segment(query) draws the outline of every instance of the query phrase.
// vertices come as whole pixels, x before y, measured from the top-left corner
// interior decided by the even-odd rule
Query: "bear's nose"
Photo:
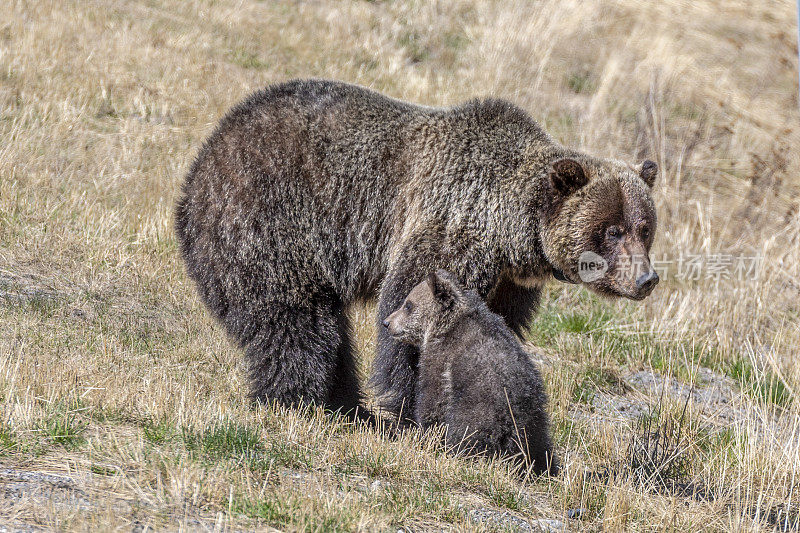
[[[383,326],[386,328],[390,327],[389,326],[389,322],[388,319],[384,319],[382,322]]]
[[[653,288],[657,285],[659,281],[659,277],[657,273],[653,270],[640,276],[636,281],[636,285],[638,290],[643,293],[652,291]]]

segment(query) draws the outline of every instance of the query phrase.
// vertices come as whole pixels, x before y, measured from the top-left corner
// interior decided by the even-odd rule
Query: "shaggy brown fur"
[[[610,261],[608,276],[587,285],[605,294],[642,298],[652,287],[638,288],[620,259],[648,249],[655,230],[655,215],[649,191],[656,170],[648,163],[638,171],[623,162],[595,158],[558,145],[522,110],[503,100],[474,100],[452,108],[422,107],[394,100],[360,87],[332,81],[306,80],[275,85],[254,94],[230,111],[205,143],[186,178],[176,213],[176,229],[187,268],[206,304],[247,353],[253,398],[291,404],[305,400],[347,410],[359,405],[360,396],[345,308],[358,300],[378,298],[378,324],[401,303],[413,286],[434,268],[447,268],[466,287],[474,290],[519,333],[538,302],[540,285],[552,275],[578,282],[578,258],[583,250],[595,250]],[[397,414],[404,405],[413,405],[417,349],[397,342],[381,330],[372,381],[385,408]]]
[[[558,468],[553,454],[546,405],[547,399],[539,372],[513,332],[507,327],[503,319],[490,311],[476,293],[464,290],[448,272],[440,270],[412,289],[400,308],[387,317],[383,324],[394,339],[410,344],[420,350],[414,419],[423,428],[445,425],[447,444],[457,449],[513,457],[526,467],[526,471],[557,473]]]

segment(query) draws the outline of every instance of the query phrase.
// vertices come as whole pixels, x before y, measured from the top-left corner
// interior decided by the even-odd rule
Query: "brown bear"
[[[392,99],[362,87],[326,80],[295,80],[258,91],[230,110],[208,138],[186,176],[176,211],[176,229],[182,255],[205,303],[247,354],[252,398],[290,405],[308,401],[334,409],[354,410],[361,398],[346,309],[358,301],[378,299],[378,325],[398,306],[416,283],[435,268],[446,268],[466,287],[474,291],[518,333],[522,330],[537,304],[541,286],[551,277],[582,284],[602,294],[638,299],[648,296],[658,279],[647,258],[657,224],[650,192],[657,171],[649,160],[637,168],[620,161],[597,158],[559,145],[523,110],[501,99],[473,100],[451,108],[420,106]],[[414,405],[417,349],[394,340],[380,327],[372,380],[383,407],[397,415],[405,405]],[[582,255],[600,259],[604,268],[581,276]]]
[[[386,318],[383,324],[393,339],[412,345],[420,351],[413,420],[422,427],[444,426],[447,444],[452,448],[513,458],[529,472],[557,474],[558,468],[553,453],[546,407],[547,398],[539,372],[515,335],[500,316],[492,312],[474,291],[464,290],[455,278],[446,271],[440,270],[413,288],[401,306]]]

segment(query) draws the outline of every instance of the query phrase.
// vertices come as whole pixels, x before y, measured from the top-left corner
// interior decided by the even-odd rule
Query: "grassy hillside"
[[[754,530],[798,525],[800,493],[800,205],[796,15],[794,2],[609,0],[304,2],[119,0],[12,1],[3,3],[0,35],[0,528],[112,529],[339,530],[407,529]],[[432,437],[411,433],[393,438],[314,413],[249,408],[239,354],[201,305],[179,259],[172,229],[172,209],[180,181],[203,139],[229,107],[259,86],[309,75],[336,78],[365,85],[402,99],[438,106],[489,95],[510,99],[529,111],[560,141],[602,156],[657,161],[662,171],[655,192],[660,221],[653,257],[661,263],[663,282],[645,303],[603,301],[581,289],[552,284],[530,332],[531,351],[541,363],[551,400],[556,442],[565,467],[559,478],[518,480],[502,462],[449,456]],[[365,370],[374,347],[371,309],[355,309]],[[566,517],[569,509],[580,509],[580,519]]]

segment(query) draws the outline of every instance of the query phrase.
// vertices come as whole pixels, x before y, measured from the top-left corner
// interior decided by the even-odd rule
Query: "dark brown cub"
[[[461,449],[512,457],[534,472],[557,474],[558,468],[553,452],[546,409],[547,399],[539,372],[515,335],[498,315],[492,313],[478,295],[462,288],[452,275],[441,269],[413,288],[400,307],[385,320],[386,328],[393,338],[416,347],[420,351],[418,383],[414,419],[424,428],[439,425],[445,426],[448,445]]]

